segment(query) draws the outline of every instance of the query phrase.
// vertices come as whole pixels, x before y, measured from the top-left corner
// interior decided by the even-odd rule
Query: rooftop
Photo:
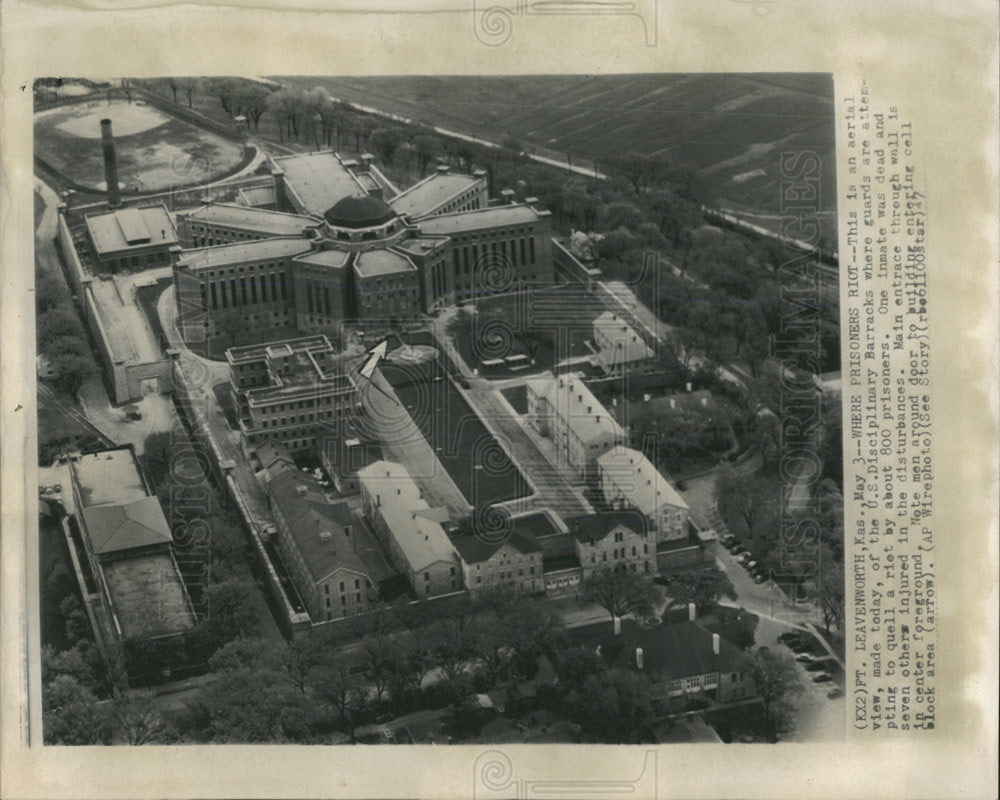
[[[273,185],[245,188],[240,189],[238,193],[240,198],[245,205],[253,207],[274,206],[276,203],[275,193]]]
[[[147,497],[150,493],[140,472],[138,462],[130,446],[83,455],[72,464],[79,492],[81,505],[85,507],[115,503],[126,504]]]
[[[320,221],[307,216],[283,213],[226,203],[210,203],[189,213],[186,219],[193,221],[231,226],[277,236],[300,236],[306,228],[319,226]]]
[[[526,384],[529,390],[547,401],[557,416],[564,420],[584,443],[603,435],[608,434],[614,437],[624,438],[624,432],[619,424],[593,395],[580,377],[571,375],[548,378],[529,379]]]
[[[321,460],[332,470],[342,477],[349,475],[383,458],[382,449],[378,444],[360,441],[356,439],[330,436],[321,443]]]
[[[156,496],[147,496],[127,503],[90,506],[83,508],[81,512],[94,554],[100,555],[156,545],[169,545],[172,541],[172,533]]]
[[[641,452],[627,447],[617,447],[598,457],[597,462],[602,472],[636,508],[648,516],[653,516],[664,503],[687,510],[687,503],[670,483],[651,463]]]
[[[636,510],[622,510],[603,512],[568,518],[564,521],[572,534],[581,541],[594,540],[598,541],[603,539],[619,526],[623,526],[638,534],[645,534],[647,527],[645,517]]]
[[[333,249],[325,249],[311,252],[295,257],[294,261],[322,267],[335,268],[344,268],[349,264],[352,254],[348,251]]]
[[[180,263],[195,269],[202,269],[243,263],[249,261],[283,258],[306,252],[312,249],[311,241],[300,237],[288,238],[276,237],[262,240],[234,243],[210,247],[186,250],[183,255]]]
[[[548,212],[538,212],[533,207],[523,204],[514,204],[494,207],[480,210],[435,216],[423,220],[418,224],[422,233],[433,235],[450,235],[464,231],[533,223],[544,217],[548,216]]]
[[[400,273],[416,271],[416,267],[406,256],[383,249],[360,252],[355,263],[355,271],[359,277],[375,277]]]
[[[334,152],[330,150],[314,153],[293,155],[274,159],[276,165],[284,171],[286,187],[297,196],[301,203],[310,214],[321,216],[342,198],[350,196],[365,196],[367,192]]]
[[[288,352],[302,352],[315,349],[327,350],[332,349],[329,341],[325,335],[318,334],[304,337],[267,343],[261,343],[231,348],[226,351],[227,360],[229,364],[243,363],[264,360],[271,353],[279,352],[284,348],[288,348]]]
[[[353,543],[354,530],[358,525],[346,501],[332,501],[313,477],[301,472],[292,465],[278,464],[268,484],[268,492],[273,504],[279,508],[300,555],[314,582],[320,582],[338,569],[350,570],[367,576],[367,570],[355,551]]]
[[[662,681],[674,680],[716,672],[734,672],[743,651],[720,635],[720,653],[716,656],[713,651],[713,634],[697,622],[685,621],[659,625],[644,629],[632,620],[622,620],[621,633],[618,637],[608,632],[602,645],[602,654],[611,666],[636,671],[636,648],[643,648],[643,670]]]
[[[536,511],[511,518],[515,530],[535,538],[558,534],[562,532],[549,514],[542,511]]]
[[[448,241],[447,237],[437,237],[418,236],[410,238],[404,239],[392,245],[395,249],[404,251],[416,255],[422,255],[435,249]]]
[[[475,563],[487,561],[506,546],[518,553],[525,554],[542,551],[534,537],[519,532],[516,528],[506,538],[496,541],[490,541],[474,534],[468,534],[454,537],[452,541],[465,563]]]
[[[455,548],[439,523],[428,518],[427,513],[436,516],[423,498],[420,490],[402,465],[382,460],[359,470],[359,480],[369,494],[379,501],[379,511],[413,571],[418,572],[438,561],[457,562]]]
[[[158,348],[156,340],[148,328],[148,323],[139,305],[135,303],[125,303],[117,286],[118,276],[109,278],[105,277],[94,278],[88,285],[95,301],[98,316],[108,342],[112,360],[126,364],[136,364],[160,361],[164,357]]]
[[[170,216],[163,204],[142,208],[126,208],[107,213],[91,215],[86,218],[86,223],[92,242],[99,255],[126,250],[132,247],[143,247],[160,244],[168,246],[178,243],[177,236]]]
[[[193,627],[196,620],[181,578],[170,554],[157,553],[108,563],[101,566],[124,637],[129,640],[144,639],[176,633]]]
[[[372,195],[365,194],[361,196],[350,195],[339,200],[324,213],[324,218],[331,226],[355,229],[371,227],[387,222],[397,216],[395,211],[381,199]]]
[[[435,172],[394,197],[389,203],[397,212],[416,218],[430,214],[454,197],[467,190],[483,179],[475,176],[458,174]]]
[[[627,364],[652,358],[655,354],[646,344],[643,338],[634,330],[619,316],[609,311],[605,311],[595,319],[593,325],[595,332],[599,331],[613,343],[611,347],[603,346],[597,357],[604,364],[610,366],[614,364]]]

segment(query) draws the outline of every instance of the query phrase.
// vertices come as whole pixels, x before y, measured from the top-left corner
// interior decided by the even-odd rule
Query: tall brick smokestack
[[[108,203],[110,207],[117,208],[121,206],[121,198],[119,186],[115,144],[112,132],[112,120],[102,118],[101,123],[103,157],[106,182]]]

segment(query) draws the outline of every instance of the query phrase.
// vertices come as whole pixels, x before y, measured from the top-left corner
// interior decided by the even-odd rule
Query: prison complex
[[[186,249],[174,267],[180,327],[188,342],[222,336],[236,328],[267,328],[333,334],[340,323],[352,319],[383,327],[418,318],[421,313],[478,296],[553,282],[552,226],[549,212],[537,209],[535,197],[514,203],[512,191],[505,191],[496,203],[488,198],[484,173],[453,174],[444,166],[404,192],[397,192],[366,155],[357,161],[326,151],[275,159],[273,211],[234,203],[211,203],[179,216],[179,237]]]

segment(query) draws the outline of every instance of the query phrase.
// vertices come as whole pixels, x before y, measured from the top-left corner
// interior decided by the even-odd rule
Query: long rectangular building
[[[462,561],[441,524],[446,517],[442,509],[432,509],[423,498],[422,492],[401,464],[382,460],[361,469],[358,474],[364,510],[389,553],[394,566],[406,575],[419,599],[463,590]]]
[[[527,420],[539,433],[552,439],[559,460],[573,468],[581,477],[589,474],[598,458],[613,448],[626,443],[625,431],[593,395],[578,375],[561,375],[556,377],[527,380]]]
[[[598,457],[597,461],[600,484],[605,501],[616,508],[636,508],[645,516],[657,534],[657,542],[681,540],[687,537],[687,524],[689,508],[686,502],[669,482],[641,452],[627,447],[618,447]]]

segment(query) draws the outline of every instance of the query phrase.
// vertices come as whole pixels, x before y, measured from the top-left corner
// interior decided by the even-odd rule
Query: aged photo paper
[[[592,2],[197,2],[6,2],[1,6],[0,239],[0,795],[6,798],[716,797],[987,798],[997,794],[998,294],[999,11],[992,2],[841,4],[763,0]]]

